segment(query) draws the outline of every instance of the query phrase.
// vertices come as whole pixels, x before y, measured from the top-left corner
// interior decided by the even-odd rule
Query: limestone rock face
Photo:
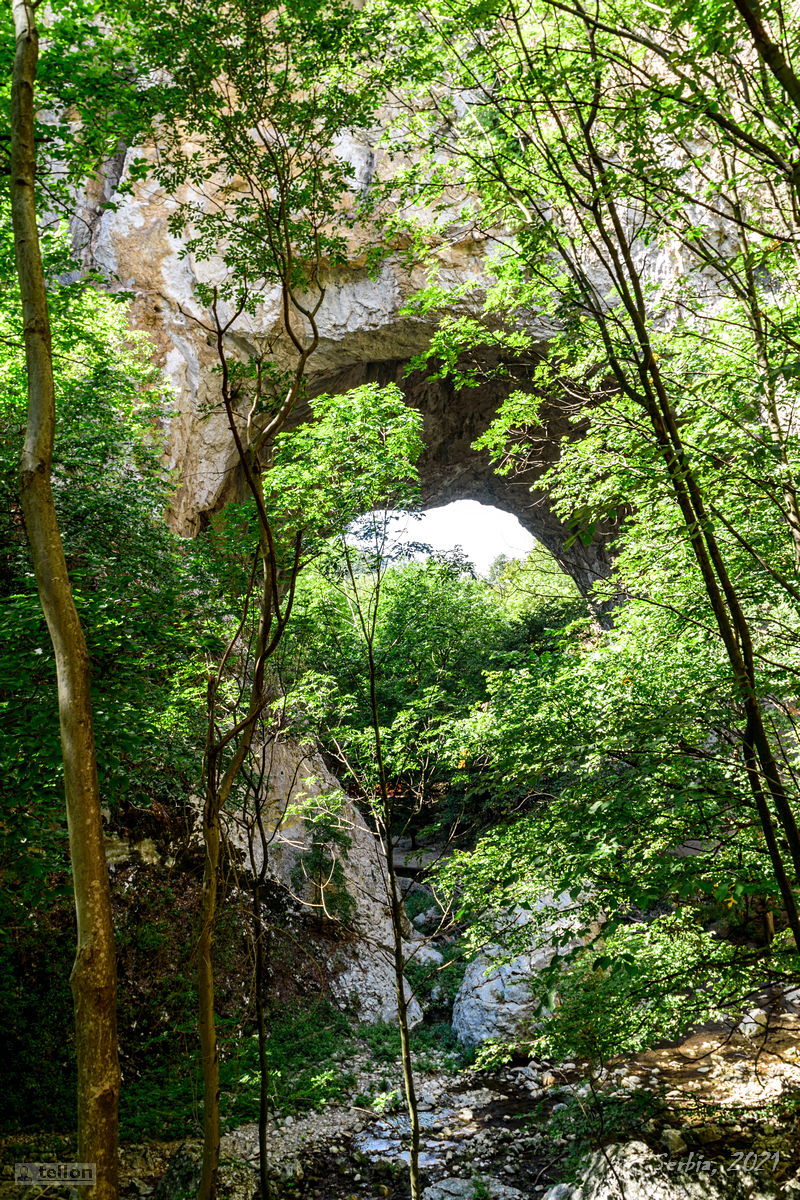
[[[266,851],[268,877],[279,883],[309,916],[321,918],[341,933],[326,964],[334,997],[352,1009],[364,1022],[391,1021],[397,1014],[390,914],[380,847],[355,805],[342,794],[340,784],[319,755],[289,739],[276,739],[260,749],[264,800],[262,819],[264,839],[251,812],[234,813],[229,817],[228,840],[241,853],[247,870],[260,873]],[[309,856],[316,842],[325,861],[323,887],[319,886]],[[421,1019],[421,1010],[415,1000],[410,1001],[411,1024]],[[315,825],[312,818],[321,812],[325,827]]]
[[[557,897],[548,894],[537,902],[535,929],[529,912],[518,909],[509,915],[505,928],[514,931],[531,923],[531,948],[508,962],[502,961],[507,955],[500,944],[488,945],[468,967],[453,1005],[452,1026],[459,1039],[466,1044],[475,1045],[494,1038],[512,1041],[525,1032],[525,1028],[533,1021],[539,1005],[536,989],[536,975],[550,964],[556,953],[565,954],[582,943],[577,931],[578,920],[576,906],[567,892]],[[570,930],[575,930],[575,937],[556,948],[551,941],[557,934],[560,940]]]
[[[165,1173],[159,1181],[153,1194],[155,1200],[182,1200],[187,1196],[195,1195],[199,1187],[201,1176],[201,1167],[199,1155],[193,1154],[185,1147],[181,1147],[172,1158]]]
[[[508,963],[493,965],[492,959],[500,954],[500,947],[492,947],[493,953],[482,954],[468,967],[453,1006],[452,1026],[460,1041],[470,1045],[480,1044],[490,1039],[512,1040],[520,1034],[525,1023],[532,1020],[536,1006],[532,988],[532,956],[522,955]]]
[[[377,279],[364,268],[364,247],[352,244],[349,266],[329,275],[319,318],[319,346],[309,364],[309,392],[351,387],[368,380],[395,381],[423,414],[426,451],[422,464],[423,498],[430,506],[468,497],[515,513],[524,525],[551,550],[583,589],[608,570],[607,538],[601,533],[589,548],[577,543],[564,550],[566,530],[543,497],[533,501],[529,486],[555,456],[558,437],[572,428],[565,411],[556,403],[545,415],[540,460],[524,479],[506,480],[493,474],[486,456],[471,449],[471,443],[487,427],[505,393],[524,384],[524,379],[457,390],[450,382],[405,376],[406,361],[426,348],[431,327],[424,318],[404,312],[405,303],[425,281],[421,271],[409,267],[400,256],[386,260]],[[183,534],[195,533],[205,517],[239,494],[241,485],[234,447],[219,401],[215,348],[206,326],[210,318],[196,296],[197,284],[220,282],[225,270],[222,261],[197,261],[167,224],[176,203],[151,181],[135,183],[130,195],[116,190],[126,180],[129,160],[148,152],[137,149],[119,155],[82,195],[74,223],[75,242],[85,266],[99,270],[111,283],[133,293],[132,322],[150,334],[175,396],[174,413],[165,420],[165,457],[176,478],[177,491],[172,510],[173,525]],[[253,314],[243,314],[230,329],[229,346],[243,355],[268,349],[277,362],[291,362],[276,290],[265,296]],[[455,233],[440,256],[442,282],[486,284],[486,238],[476,232]],[[353,166],[355,187],[366,180],[376,165],[376,150],[368,141],[350,137],[340,150]],[[551,331],[544,324],[539,332],[544,341]]]

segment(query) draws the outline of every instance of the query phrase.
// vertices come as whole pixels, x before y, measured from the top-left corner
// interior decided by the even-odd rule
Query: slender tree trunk
[[[219,1098],[220,1092],[218,1050],[215,1016],[215,992],[213,966],[213,937],[217,906],[220,848],[219,808],[216,784],[216,759],[212,744],[214,724],[214,689],[209,684],[209,742],[207,760],[206,796],[203,813],[204,870],[202,888],[200,927],[197,951],[198,1023],[203,1081],[203,1153],[199,1197],[215,1200],[219,1166],[220,1132]]]
[[[269,958],[268,932],[264,926],[261,910],[261,886],[266,865],[267,845],[262,838],[262,849],[264,857],[262,872],[253,884],[253,926],[255,942],[255,1002],[257,1026],[259,1069],[259,1120],[258,1124],[260,1200],[269,1200],[270,1188],[267,1166],[268,1161],[267,1126],[269,1111],[269,1068],[267,1056],[267,1030],[264,999],[264,994]]]
[[[218,1044],[215,1016],[215,986],[213,960],[213,946],[218,897],[221,838],[220,833],[220,814],[236,781],[253,739],[257,715],[260,710],[263,674],[257,671],[257,682],[253,685],[248,717],[232,759],[220,781],[218,777],[220,747],[214,743],[214,688],[210,685],[206,796],[203,815],[203,836],[205,852],[199,937],[197,951],[198,1023],[203,1079],[203,1148],[201,1178],[198,1200],[216,1200],[218,1182],[220,1143],[220,1094]]]
[[[760,5],[749,0],[733,0],[734,5],[748,30],[753,44],[762,60],[772,73],[796,109],[800,112],[800,81],[791,64],[786,58],[781,48],[772,38],[769,31],[763,22]]]
[[[681,513],[727,655],[746,718],[743,740],[749,783],[796,944],[800,947],[800,916],[765,801],[762,780],[771,799],[789,851],[796,883],[800,885],[800,832],[765,725],[758,691],[751,629],[707,511],[701,487],[693,471],[681,439],[679,424],[668,390],[650,344],[643,291],[623,223],[612,196],[604,201],[614,234],[607,227],[597,200],[591,206],[595,225],[607,253],[622,302],[630,318],[639,355],[638,370],[641,392],[635,397],[648,416],[669,477],[676,503]],[[583,123],[582,130],[590,160],[601,184],[605,183],[606,169],[593,141],[590,125]],[[631,394],[626,372],[612,352],[609,362],[621,388]],[[595,309],[595,318],[607,345],[611,346],[602,310]]]
[[[741,296],[746,309],[763,381],[763,410],[777,457],[786,518],[789,527],[794,549],[795,568],[800,571],[800,506],[796,479],[787,451],[787,434],[781,418],[774,376],[771,370],[768,341],[752,259],[751,249],[741,204],[737,194],[734,206],[734,213],[739,225],[739,241],[744,262],[745,285],[741,289]]]
[[[84,635],[74,603],[52,494],[51,471],[55,421],[55,406],[50,325],[35,209],[34,89],[38,57],[38,38],[32,6],[24,0],[13,0],[16,47],[12,88],[11,190],[14,237],[24,323],[28,392],[28,421],[21,461],[21,500],[41,604],[55,652],[60,726],[70,850],[77,924],[77,951],[71,978],[75,1014],[78,1085],[78,1160],[96,1165],[97,1182],[88,1194],[96,1200],[113,1200],[118,1194],[118,1106],[120,1079],[116,1027],[116,969],[108,871],[105,858],[90,695],[90,663]]]
[[[650,420],[730,664],[733,681],[744,711],[745,725],[742,735],[749,784],[795,941],[800,935],[800,914],[767,803],[771,800],[792,866],[795,884],[800,886],[800,829],[765,725],[757,682],[752,632],[740,596],[706,509],[702,487],[694,474],[681,439],[677,415],[650,341],[645,296],[623,219],[614,198],[616,184],[609,180],[608,161],[596,144],[593,129],[601,105],[600,74],[596,74],[593,103],[585,113],[576,100],[574,112],[581,131],[589,169],[580,166],[581,179],[592,186],[589,196],[573,183],[544,140],[536,144],[545,166],[564,188],[578,226],[584,233],[591,222],[597,235],[588,239],[612,281],[631,326],[629,350],[634,350],[639,387],[630,380],[630,364],[620,362],[608,325],[608,310],[579,263],[566,247],[559,247],[561,258],[579,289],[604,341],[611,369],[623,393],[640,405]],[[748,0],[733,0],[761,56],[779,80],[800,112],[800,83],[763,26],[759,8]],[[597,26],[578,5],[587,33],[587,63],[599,62],[596,40]],[[543,93],[539,99],[557,124],[563,125],[556,101]],[[790,524],[797,504],[789,496]],[[497,176],[508,187],[501,166]],[[532,198],[535,212],[539,200]]]
[[[408,1017],[408,1003],[405,991],[405,957],[403,947],[403,923],[402,902],[399,891],[394,864],[392,840],[392,804],[388,788],[383,756],[377,695],[375,658],[372,637],[368,635],[367,642],[371,715],[375,745],[382,814],[384,855],[386,864],[393,943],[392,950],[397,1009],[397,1021],[401,1044],[401,1061],[405,1099],[410,1126],[409,1151],[409,1177],[411,1200],[421,1200],[422,1195],[419,1168],[420,1134],[419,1114],[410,1043],[410,1031]]]
[[[216,1200],[219,1168],[220,1130],[218,1045],[214,1010],[215,992],[213,961],[213,938],[217,906],[220,857],[220,815],[237,781],[255,736],[257,721],[266,701],[264,682],[266,663],[278,644],[291,611],[294,585],[299,567],[300,540],[296,542],[295,557],[287,604],[277,620],[277,629],[270,640],[274,617],[272,604],[278,587],[276,562],[271,542],[262,531],[263,578],[253,680],[250,690],[247,714],[231,733],[221,740],[216,735],[216,689],[220,676],[209,682],[208,703],[208,731],[206,749],[206,794],[203,817],[203,832],[205,855],[197,968],[200,1046],[204,1085],[203,1146],[201,1180],[197,1200]],[[235,746],[229,762],[220,776],[222,754],[229,743]]]
[[[268,1149],[267,1128],[270,1106],[269,1091],[268,1034],[265,1006],[265,992],[271,952],[271,934],[263,919],[262,906],[263,886],[267,876],[269,856],[269,842],[263,820],[263,790],[266,776],[268,788],[269,773],[262,769],[257,785],[252,790],[255,821],[249,825],[248,836],[251,868],[253,872],[252,895],[252,910],[255,957],[255,1005],[257,1029],[259,1069],[259,1116],[258,1125],[260,1200],[270,1200],[271,1190],[268,1169]],[[255,842],[257,831],[261,852],[261,865],[256,869]]]
[[[387,829],[385,839],[393,940],[393,961],[398,1015],[397,1019],[401,1045],[401,1062],[405,1097],[410,1126],[409,1151],[409,1176],[411,1200],[421,1200],[421,1184],[419,1171],[420,1125],[410,1041],[410,1032],[408,1016],[408,1003],[405,990],[402,905],[394,869],[391,833]]]
[[[786,517],[793,543],[795,567],[800,572],[800,503],[798,499],[797,485],[786,450],[786,438],[775,394],[774,388],[767,382],[765,386],[765,398],[764,409],[771,438],[779,459],[781,483],[786,511]],[[766,382],[768,376],[769,366],[765,361],[763,367]]]
[[[285,604],[282,608],[281,584],[272,530],[265,505],[259,470],[253,471],[253,458],[263,466],[271,440],[279,432],[292,409],[304,377],[307,359],[317,346],[318,337],[315,316],[325,292],[321,289],[318,307],[305,313],[312,326],[311,344],[304,349],[293,335],[287,315],[284,324],[300,355],[288,395],[266,430],[259,435],[258,448],[251,444],[249,427],[246,445],[238,431],[225,337],[235,318],[222,325],[218,314],[216,293],[211,306],[215,326],[201,326],[214,335],[221,375],[221,394],[237,456],[258,515],[259,544],[264,574],[253,678],[246,717],[220,740],[216,732],[216,686],[239,637],[237,632],[222,658],[216,681],[210,680],[208,695],[208,731],[206,747],[206,794],[203,817],[205,855],[197,971],[199,1014],[198,1023],[204,1086],[203,1146],[201,1179],[197,1200],[216,1200],[219,1168],[220,1132],[218,1046],[214,1011],[215,991],[213,960],[213,940],[216,915],[220,856],[220,814],[237,780],[252,743],[257,720],[265,705],[264,678],[266,663],[279,644],[292,609],[295,585],[300,567],[302,532],[297,533]],[[236,745],[226,769],[222,770],[222,757],[228,745]],[[284,314],[289,313],[289,284],[283,283]],[[247,613],[247,604],[239,631],[243,628]]]

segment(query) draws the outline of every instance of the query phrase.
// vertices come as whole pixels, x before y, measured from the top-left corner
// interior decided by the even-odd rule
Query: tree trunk
[[[393,808],[387,782],[382,746],[377,693],[377,675],[374,651],[374,630],[367,631],[366,625],[362,625],[365,631],[368,660],[370,708],[378,773],[382,831],[381,839],[386,865],[386,878],[392,930],[392,952],[397,1008],[397,1021],[401,1045],[401,1061],[405,1099],[409,1122],[409,1180],[411,1200],[421,1200],[422,1191],[419,1168],[420,1134],[419,1112],[410,1042],[410,1031],[408,1019],[408,1003],[405,992],[405,956],[403,944],[403,919],[402,904],[395,871],[392,840]]]
[[[220,1094],[218,1044],[215,1020],[215,988],[213,958],[213,939],[217,907],[221,841],[220,816],[238,778],[255,735],[257,719],[265,704],[264,672],[267,659],[278,643],[282,626],[271,642],[267,641],[272,622],[271,604],[275,577],[274,555],[264,561],[264,577],[255,658],[256,664],[246,717],[238,726],[238,741],[229,763],[220,776],[221,758],[226,742],[226,738],[218,739],[216,732],[217,689],[221,677],[222,665],[216,678],[209,681],[208,696],[208,730],[206,748],[206,794],[203,817],[203,836],[205,852],[197,972],[199,1014],[198,1019],[204,1094],[202,1171],[197,1200],[216,1200],[218,1180],[220,1144]],[[229,645],[230,650],[239,636],[238,631]]]
[[[411,1200],[421,1200],[421,1184],[419,1166],[421,1132],[410,1039],[410,1029],[408,1019],[408,1002],[405,992],[405,956],[403,946],[403,923],[402,904],[394,868],[391,832],[387,829],[385,833],[385,844],[393,939],[393,956],[397,1009],[397,1020],[401,1045],[401,1062],[405,1097],[410,1126],[409,1149],[409,1179]]]
[[[746,720],[743,741],[748,781],[795,941],[800,935],[800,915],[774,831],[764,793],[768,792],[784,835],[794,869],[795,883],[800,885],[800,830],[765,725],[757,686],[752,632],[707,512],[702,488],[694,473],[681,437],[679,420],[650,342],[642,283],[615,199],[609,194],[602,210],[598,201],[592,207],[592,220],[607,254],[607,267],[629,318],[638,355],[638,390],[632,386],[626,369],[614,353],[603,310],[595,304],[592,313],[609,352],[609,364],[622,391],[634,397],[650,421],[677,506],[681,514],[727,656]],[[587,153],[598,182],[605,188],[607,170],[593,140],[590,123],[582,122],[581,128]],[[604,211],[612,226],[608,229]]]
[[[266,866],[267,844],[262,836],[263,867],[260,875],[255,881],[253,887],[253,925],[255,945],[255,1001],[257,1024],[259,1069],[259,1117],[258,1121],[260,1200],[269,1200],[271,1191],[268,1173],[268,1157],[267,1126],[270,1108],[269,1093],[269,1067],[267,1053],[267,1030],[264,997],[269,959],[269,935],[263,924],[261,905],[261,885]],[[256,798],[256,803],[260,803],[260,798]]]
[[[763,21],[759,4],[746,0],[733,0],[734,5],[748,30],[753,44],[762,60],[772,73],[796,109],[800,112],[800,80],[787,60],[781,48],[773,39]]]
[[[11,186],[13,228],[24,324],[28,393],[28,420],[21,462],[21,501],[41,605],[54,647],[69,840],[77,924],[77,952],[71,978],[75,1014],[78,1091],[78,1159],[96,1167],[97,1182],[88,1194],[95,1200],[114,1200],[118,1191],[118,1105],[120,1080],[116,1027],[116,972],[109,882],[104,847],[91,708],[89,654],[72,594],[52,494],[51,471],[55,421],[55,406],[50,325],[35,208],[34,88],[38,57],[38,38],[32,6],[24,0],[13,0],[16,47],[12,86]]]
[[[217,904],[220,844],[219,809],[213,773],[215,769],[213,761],[208,766],[209,778],[203,816],[203,838],[205,850],[197,973],[198,999],[198,1023],[203,1081],[203,1155],[199,1196],[204,1200],[216,1200],[219,1164],[220,1136],[219,1097],[220,1093],[218,1049],[215,1019],[215,992],[213,966],[213,937]],[[213,708],[209,709],[209,728],[213,729]]]

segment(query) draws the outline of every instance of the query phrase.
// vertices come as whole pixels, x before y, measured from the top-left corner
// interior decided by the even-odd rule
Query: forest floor
[[[423,1132],[421,1162],[427,1200],[487,1199],[518,1200],[543,1196],[553,1185],[572,1177],[582,1155],[597,1146],[643,1141],[671,1170],[692,1163],[708,1172],[745,1168],[774,1196],[796,1196],[800,1166],[800,1017],[781,1015],[747,1035],[718,1026],[703,1029],[679,1043],[608,1064],[591,1078],[580,1063],[555,1066],[526,1060],[487,1070],[455,1069],[447,1055],[428,1054],[417,1075]],[[407,1196],[404,1142],[409,1124],[398,1099],[399,1078],[393,1065],[371,1061],[367,1051],[351,1063],[355,1080],[352,1103],[337,1103],[314,1112],[272,1119],[268,1133],[274,1196],[313,1200],[400,1200]],[[192,1200],[200,1142],[155,1141],[123,1147],[122,1196],[127,1199]],[[221,1200],[251,1200],[256,1190],[258,1127],[247,1124],[228,1133],[223,1140]],[[33,1157],[34,1139],[5,1139],[0,1197],[56,1198],[65,1191],[25,1189],[11,1183],[13,1161]],[[36,1141],[38,1157],[59,1158],[60,1139]],[[734,1196],[755,1194],[743,1186]]]
[[[670,1167],[703,1163],[705,1172],[745,1170],[775,1195],[798,1195],[792,1184],[800,1172],[800,1017],[782,1015],[746,1034],[711,1025],[676,1044],[610,1063],[592,1078],[581,1064],[516,1063],[489,1070],[435,1069],[429,1057],[417,1080],[423,1128],[421,1164],[429,1200],[463,1196],[510,1200],[544,1195],[552,1185],[571,1177],[581,1156],[593,1147],[636,1140],[644,1143]],[[400,1200],[407,1195],[404,1143],[409,1124],[396,1096],[400,1078],[393,1078],[384,1105],[338,1104],[310,1114],[279,1118],[270,1124],[271,1170],[278,1195],[317,1200]],[[127,1148],[124,1157],[125,1197],[189,1200],[191,1192],[181,1197],[181,1172],[191,1168],[197,1145],[166,1143]],[[249,1200],[254,1190],[258,1138],[255,1124],[228,1133],[223,1142],[223,1198]],[[386,1083],[386,1065],[356,1061],[357,1095]],[[170,1160],[176,1190],[156,1183]]]

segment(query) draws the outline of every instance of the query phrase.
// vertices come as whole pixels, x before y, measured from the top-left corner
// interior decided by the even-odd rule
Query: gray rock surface
[[[477,1176],[473,1179],[453,1178],[446,1178],[424,1189],[423,1200],[473,1200],[477,1196],[490,1200],[526,1200],[522,1192],[495,1179]]]
[[[346,929],[328,963],[333,995],[366,1022],[391,1021],[397,1016],[391,925],[380,846],[353,803],[342,793],[340,784],[317,753],[289,739],[277,739],[262,747],[265,802],[262,821],[266,837],[266,848],[249,810],[229,815],[227,832],[230,844],[239,849],[249,870],[260,872],[266,849],[269,877],[281,884],[300,906],[306,905],[308,913],[327,917],[335,931],[343,903],[348,904]],[[323,813],[329,834],[324,849],[330,861],[342,869],[320,889],[309,879],[303,863],[315,837],[314,815]],[[412,997],[408,1011],[412,1025],[423,1018],[419,1004]]]
[[[541,1200],[772,1200],[778,1194],[775,1188],[766,1187],[745,1173],[735,1174],[716,1163],[706,1170],[702,1169],[703,1156],[674,1160],[657,1155],[643,1142],[605,1147],[591,1156],[585,1163],[579,1180],[574,1184],[557,1184],[545,1193]]]
[[[556,953],[565,954],[581,942],[577,936],[556,949],[551,940],[578,926],[577,908],[567,892],[557,897],[546,895],[537,902],[532,913],[519,909],[510,914],[506,923],[516,931],[530,924],[531,936],[530,950],[506,962],[501,944],[491,944],[469,965],[454,1002],[452,1024],[459,1039],[466,1044],[476,1045],[493,1038],[512,1041],[533,1021],[539,1004],[536,989],[536,974],[549,965]]]
[[[172,1158],[165,1173],[159,1181],[153,1193],[153,1200],[185,1200],[186,1197],[195,1195],[199,1186],[201,1175],[201,1165],[199,1155],[182,1146]]]

